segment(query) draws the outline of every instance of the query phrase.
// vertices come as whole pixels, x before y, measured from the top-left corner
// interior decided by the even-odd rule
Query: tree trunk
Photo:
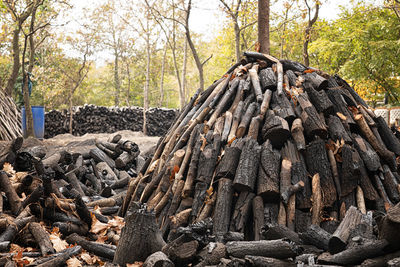
[[[235,42],[235,48],[236,62],[240,62],[240,56],[241,58],[240,51],[240,29],[238,24],[237,17],[236,20],[232,21],[234,22],[234,26]]]
[[[167,51],[167,41],[164,48],[164,50],[161,69],[160,88],[160,94],[159,107],[161,107],[163,106],[164,98],[164,83],[165,67]]]
[[[6,89],[5,91],[7,95],[12,96],[13,89],[17,79],[20,66],[20,60],[19,35],[21,30],[21,26],[19,24],[15,30],[14,28],[13,35],[12,43],[13,59],[13,65],[11,75],[7,82]]]
[[[191,0],[189,0],[188,5],[186,11],[185,30],[185,34],[187,39],[187,41],[192,52],[199,74],[199,86],[201,91],[205,90],[204,89],[204,80],[203,67],[203,63],[201,62],[198,54],[194,44],[191,38],[190,30],[189,25],[189,18],[191,10]]]
[[[115,97],[114,102],[115,106],[119,106],[120,87],[119,70],[119,66],[118,62],[119,60],[118,49],[116,48],[114,48],[114,74],[115,90]]]
[[[180,103],[180,109],[182,110],[185,105],[186,99],[186,79],[187,63],[188,47],[186,39],[184,42],[184,51],[183,60],[182,73],[182,77],[181,81],[182,85],[180,87],[179,97]]]
[[[149,107],[149,103],[148,98],[149,94],[150,74],[150,45],[149,26],[149,22],[147,17],[147,25],[146,44],[146,80],[145,84],[144,91],[143,120],[143,128],[142,130],[145,135],[147,135],[147,122],[146,113]]]
[[[319,8],[319,4],[318,2],[316,3],[314,16],[311,20],[311,7],[308,6],[307,0],[305,0],[308,10],[308,23],[307,27],[305,31],[305,40],[303,44],[303,56],[304,64],[305,66],[309,66],[309,62],[308,45],[311,40],[311,32],[313,24],[315,23],[318,18]]]
[[[269,0],[259,0],[258,3],[258,41],[260,45],[260,52],[262,53],[269,54],[270,52],[270,46],[269,25],[269,12],[270,14]]]

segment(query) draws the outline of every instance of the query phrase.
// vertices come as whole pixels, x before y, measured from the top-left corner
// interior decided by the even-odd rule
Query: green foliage
[[[363,4],[359,1],[353,8],[344,10],[342,12],[339,19],[330,23],[324,21],[319,23],[318,27],[318,37],[310,46],[310,51],[313,56],[312,61],[322,69],[331,73],[338,73],[346,79],[354,81],[363,97],[372,98],[382,97],[383,92],[388,92],[391,101],[398,101],[399,90],[400,62],[400,41],[399,37],[400,21],[391,10]],[[367,84],[369,87],[361,86]]]

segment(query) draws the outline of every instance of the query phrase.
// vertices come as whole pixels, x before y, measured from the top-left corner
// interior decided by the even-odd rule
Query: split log
[[[261,146],[259,146],[256,140],[248,138],[245,142],[243,147],[235,177],[233,184],[234,188],[239,191],[253,191],[255,184],[257,176],[259,160],[260,158]]]
[[[382,179],[382,183],[388,196],[393,203],[396,203],[400,201],[400,198],[398,188],[398,182],[396,178],[391,171],[387,165],[382,165],[384,179]]]
[[[293,122],[296,117],[292,104],[289,101],[285,94],[283,94],[279,95],[277,91],[274,91],[272,97],[272,102],[271,106],[272,108],[275,112],[275,114],[284,119],[290,124]]]
[[[331,167],[333,179],[336,187],[336,191],[339,198],[342,195],[340,179],[337,164],[336,159],[334,153],[333,148],[332,148],[328,146],[327,149],[327,153]]]
[[[356,226],[360,223],[362,218],[362,214],[353,205],[347,210],[346,215],[342,221],[339,226],[333,234],[329,241],[329,253],[335,254],[340,252],[346,249],[348,239],[352,230],[356,228]]]
[[[380,116],[375,118],[375,122],[377,123],[379,133],[383,141],[388,149],[393,152],[397,155],[400,155],[400,142],[398,138],[396,138],[396,137],[390,129],[385,120],[382,116]]]
[[[266,68],[259,71],[259,77],[261,84],[263,90],[269,89],[272,90],[276,90],[277,84],[276,77],[274,71],[271,69],[273,68]]]
[[[234,96],[239,85],[239,80],[240,79],[236,78],[232,81],[232,83],[230,87],[224,94],[222,98],[219,102],[210,118],[206,124],[205,127],[205,132],[206,132],[210,129],[211,129],[217,119],[226,107],[229,102],[230,102],[232,97]]]
[[[229,133],[231,129],[233,118],[233,116],[231,112],[229,111],[227,111],[224,116],[225,118],[224,124],[223,131],[221,138],[221,142],[225,144],[228,140]]]
[[[270,102],[271,102],[272,94],[273,92],[271,90],[267,89],[264,94],[263,101],[261,104],[260,111],[260,116],[263,120],[266,113],[269,108]]]
[[[190,216],[190,222],[194,222],[196,219],[198,215],[206,197],[206,192],[208,188],[208,185],[205,183],[201,182],[197,182],[195,186],[195,190],[193,200],[192,206],[192,210]]]
[[[336,191],[331,171],[331,166],[328,159],[325,147],[325,143],[322,139],[317,139],[307,145],[305,154],[308,170],[311,175],[319,174],[320,178],[320,182],[322,194],[322,198],[323,206],[331,206],[336,199]]]
[[[213,220],[213,232],[217,237],[217,239],[223,239],[223,235],[229,230],[229,224],[231,212],[231,206],[232,202],[233,192],[232,180],[225,178],[221,178],[218,183],[218,188],[217,199],[215,209],[217,212],[214,213]]]
[[[288,187],[281,193],[281,198],[284,204],[287,205],[289,201],[289,198],[294,194],[302,190],[303,190],[304,186],[304,182],[302,181],[300,181],[295,184]]]
[[[317,173],[313,175],[312,180],[312,223],[313,224],[319,225],[321,220],[321,213],[323,206],[322,196],[321,191],[320,177],[319,173]]]
[[[329,249],[329,241],[332,235],[317,225],[313,224],[308,227],[306,231],[299,234],[300,237],[305,243],[313,245],[317,247],[326,251]]]
[[[373,185],[365,167],[366,166],[361,166],[360,171],[360,184],[362,191],[363,189],[364,197],[368,200],[372,201],[376,201],[379,199],[379,195],[377,191]]]
[[[330,137],[334,142],[343,140],[344,142],[348,144],[352,144],[352,140],[349,134],[344,127],[341,121],[338,117],[334,115],[330,115],[328,119],[328,125],[329,135]]]
[[[307,93],[302,93],[297,96],[297,98],[302,110],[300,118],[301,118],[305,132],[306,136],[311,139],[316,135],[324,139],[327,135],[327,127],[318,114],[318,112],[310,101]]]
[[[360,170],[362,161],[357,151],[349,145],[345,144],[341,149],[341,156],[343,161],[341,165],[341,186],[340,184],[341,192],[341,197],[345,196],[354,191],[359,183],[360,177]]]
[[[244,191],[240,192],[239,196],[236,202],[230,222],[230,231],[244,233],[245,231],[246,224],[251,210],[252,201],[255,196],[253,193]]]
[[[382,176],[382,174],[378,175],[379,174],[375,174],[373,175],[374,181],[375,186],[377,190],[377,191],[379,194],[384,203],[385,207],[385,209],[388,209],[391,205],[392,207],[392,203],[387,194],[382,183],[380,176]]]
[[[244,107],[244,101],[240,101],[237,106],[233,113],[233,119],[232,124],[228,137],[228,142],[232,142],[236,137],[236,132],[238,128],[242,115]]]
[[[159,229],[155,222],[155,218],[154,213],[149,213],[142,209],[134,210],[131,214],[128,213],[125,219],[125,225],[122,231],[120,239],[114,256],[113,263],[121,265],[125,265],[127,263],[131,263],[135,261],[143,261],[150,255],[155,252],[160,251],[165,244],[164,240],[163,240]]]
[[[224,154],[224,155],[217,167],[216,172],[216,177],[218,178],[223,177],[227,178],[232,179],[235,177],[236,169],[238,165],[242,148],[244,141],[243,139],[238,139],[233,142],[231,146],[226,148]]]
[[[259,196],[257,196],[253,198],[252,205],[253,212],[254,232],[254,240],[257,241],[261,240],[261,231],[264,224],[264,208],[263,199]]]
[[[366,214],[366,208],[365,204],[364,195],[362,188],[359,186],[357,186],[356,190],[356,194],[357,206],[360,211],[362,214]]]
[[[304,129],[300,118],[298,118],[293,121],[291,131],[292,136],[296,144],[298,150],[301,151],[305,150],[306,145],[304,135]]]
[[[90,156],[95,160],[98,162],[106,162],[110,168],[116,168],[115,161],[105,154],[103,151],[96,147],[90,150]]]
[[[162,247],[162,252],[166,254],[172,261],[177,263],[180,266],[185,266],[191,262],[192,262],[197,250],[199,245],[198,241],[194,240],[188,241],[188,239],[184,236],[186,235],[181,235],[181,236],[169,243]]]
[[[282,240],[269,240],[271,241],[264,240],[259,241],[232,241],[227,243],[226,246],[228,255],[235,257],[242,258],[246,256],[246,255],[257,256],[271,257],[280,259],[284,259],[296,256],[297,254],[297,248],[295,245]]]
[[[254,64],[252,67],[248,72],[252,83],[257,102],[260,103],[262,102],[263,98],[260,82],[260,80],[258,74],[257,75],[259,66],[258,64]]]
[[[253,117],[250,124],[248,132],[248,137],[249,137],[255,140],[259,140],[258,139],[259,130],[262,119],[261,120],[260,116],[255,116],[257,117]]]
[[[30,222],[32,223],[29,223],[28,228],[31,233],[34,237],[40,248],[40,250],[43,256],[47,256],[46,255],[55,253],[55,251],[52,244],[50,240],[50,237],[46,230],[38,223],[34,222]]]
[[[125,152],[121,153],[115,161],[115,164],[116,168],[121,169],[125,168],[126,165],[131,162],[137,158],[137,155],[128,153],[129,152],[123,151]]]
[[[290,132],[288,122],[284,119],[278,116],[276,116],[272,110],[268,110],[266,114],[266,117],[264,125],[262,129],[263,138],[266,142],[266,140],[270,140],[272,145],[275,147],[279,148],[283,146],[283,145],[289,137],[290,136]]]
[[[275,201],[275,202],[279,200],[279,184],[280,162],[280,153],[272,148],[271,142],[268,140],[262,145],[260,159],[260,164],[258,172],[257,187],[257,194],[261,196],[266,201]]]
[[[363,134],[382,159],[384,159],[391,169],[395,169],[396,167],[394,153],[388,150],[384,147],[382,147],[374,134],[369,127],[364,118],[361,114],[355,115],[355,119]]]
[[[325,90],[329,98],[333,104],[334,110],[336,114],[340,113],[342,115],[341,118],[345,123],[351,125],[355,125],[352,114],[347,107],[348,107],[348,105],[345,100],[342,94],[342,89],[339,87],[335,88],[330,88],[329,90]]]
[[[143,264],[143,267],[154,267],[158,266],[167,267],[172,267],[176,266],[174,264],[163,252],[159,251],[152,254],[148,257],[147,258]]]
[[[400,234],[398,230],[400,225],[400,204],[397,204],[397,205],[388,209],[387,214],[387,215],[377,221],[379,232],[379,238],[387,240],[391,245],[395,247],[399,247]]]
[[[359,264],[366,259],[375,257],[383,255],[388,244],[386,240],[372,240],[370,241],[358,246],[352,247],[339,253],[332,255],[325,253],[321,254],[318,258],[318,262],[325,264],[332,264],[347,265],[345,266]]]
[[[372,147],[365,139],[358,135],[354,134],[353,133],[353,138],[355,141],[354,143],[355,147],[358,151],[364,163],[368,170],[372,172],[377,171],[380,166],[380,159],[378,155]]]
[[[196,181],[198,181],[205,182],[208,186],[210,183],[217,163],[217,159],[220,151],[221,141],[221,137],[219,134],[215,134],[213,139],[214,139],[212,144],[208,144],[201,153],[200,156],[198,166]]]
[[[319,113],[323,113],[325,115],[331,114],[334,112],[334,108],[332,103],[328,97],[324,90],[320,90],[313,81],[313,79],[307,79],[310,77],[315,75],[309,74],[306,75],[306,80],[303,84],[303,86],[309,97],[311,101],[314,105],[316,109]],[[317,76],[321,77],[322,76],[317,75]],[[327,84],[327,80],[325,80],[326,82]]]
[[[237,129],[235,134],[236,136],[236,138],[240,138],[244,136],[250,123],[252,118],[258,107],[258,104],[253,102],[249,106],[241,119],[240,123]]]
[[[21,208],[22,210],[22,204],[20,199],[15,191],[14,187],[13,187],[9,178],[6,172],[2,171],[0,171],[0,190],[4,192],[10,204],[12,213],[15,215],[19,215]]]
[[[182,194],[183,198],[186,198],[192,195],[193,189],[193,185],[195,178],[197,175],[198,164],[201,152],[200,148],[201,148],[203,142],[202,139],[196,140],[197,140],[195,145],[193,149],[193,153],[191,159],[184,187]]]
[[[315,72],[311,72],[313,73],[308,73],[305,75],[305,79],[310,82],[315,89],[319,91],[327,89],[328,85],[328,80],[323,77],[319,75]]]

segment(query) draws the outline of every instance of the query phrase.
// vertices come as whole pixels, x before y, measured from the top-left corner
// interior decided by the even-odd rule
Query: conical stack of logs
[[[219,79],[203,92],[197,92],[183,110],[167,133],[160,141],[153,157],[137,179],[131,181],[120,215],[125,215],[129,205],[138,202],[147,203],[147,210],[154,211],[158,225],[165,240],[174,244],[186,226],[212,219],[212,233],[217,241],[241,240],[254,241],[266,238],[266,231],[272,230],[272,235],[291,239],[291,233],[302,233],[302,241],[307,240],[318,247],[331,252],[325,262],[342,264],[341,260],[331,259],[346,248],[352,234],[359,225],[365,225],[363,233],[372,233],[372,216],[370,210],[385,212],[399,201],[399,177],[396,159],[400,154],[400,143],[390,130],[384,119],[375,115],[352,87],[337,75],[331,76],[322,71],[288,60],[278,60],[272,56],[254,52],[246,52],[241,62],[234,65]],[[228,242],[227,249],[229,255],[240,258],[251,254],[246,241]],[[378,251],[386,245],[377,241],[374,245]],[[271,244],[285,250],[283,244]],[[292,257],[286,253],[282,258]]]

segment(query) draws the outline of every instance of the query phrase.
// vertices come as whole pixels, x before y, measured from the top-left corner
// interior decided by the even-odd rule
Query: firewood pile
[[[396,157],[400,155],[400,142],[393,134],[383,118],[375,116],[360,97],[343,79],[289,60],[278,60],[271,56],[248,51],[241,62],[230,68],[227,73],[203,92],[195,94],[159,144],[146,170],[130,182],[124,203],[131,203],[122,212],[126,222],[113,262],[122,266],[135,261],[146,261],[144,266],[185,266],[191,262],[194,266],[293,266],[297,263],[314,264],[380,266],[399,266],[400,222],[399,185],[400,179]]]
[[[18,138],[1,148],[0,168],[0,266],[63,266],[66,262],[69,266],[100,265],[113,259],[123,224],[123,218],[117,215],[126,193],[126,188],[130,180],[137,176],[137,169],[143,164],[137,144],[129,140],[125,140],[119,135],[114,135],[107,141],[98,141],[95,147],[75,153],[62,150],[46,156],[40,146],[22,147],[23,139]],[[18,265],[11,265],[14,261]]]
[[[142,131],[143,123],[143,109],[139,107],[106,107],[90,105],[86,105],[81,107],[76,107],[73,113],[73,135],[81,136],[87,133],[111,133],[122,130]],[[171,125],[176,115],[176,110],[161,108],[151,108],[146,112],[147,122],[147,130],[149,136],[160,136],[164,135]],[[69,132],[69,123],[70,115],[66,110],[62,111],[53,110],[45,114],[45,138],[50,138],[56,135]]]
[[[0,88],[0,141],[10,141],[22,135],[22,130],[21,125],[22,121],[21,118],[21,114],[14,102],[12,97],[6,96],[4,92]]]

